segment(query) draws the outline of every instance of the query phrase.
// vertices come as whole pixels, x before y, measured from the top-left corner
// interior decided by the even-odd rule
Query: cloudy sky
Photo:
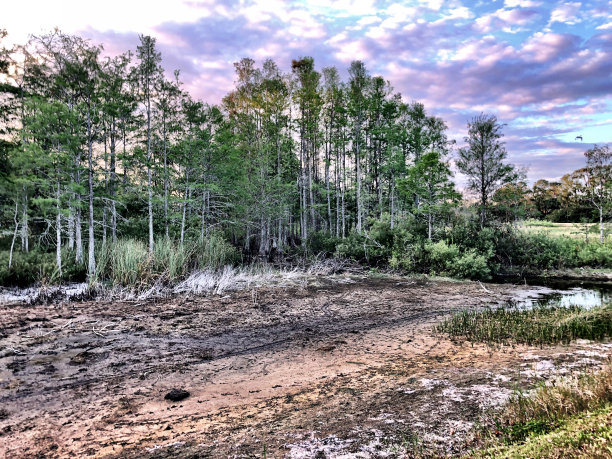
[[[56,26],[66,33],[77,33],[104,45],[106,52],[113,53],[135,49],[140,33],[156,36],[169,75],[177,67],[192,95],[214,104],[234,85],[233,62],[249,56],[260,62],[271,56],[287,72],[292,58],[313,56],[318,68],[335,64],[344,76],[351,60],[362,59],[371,73],[385,77],[406,99],[423,101],[430,112],[447,120],[451,135],[462,146],[468,119],[481,112],[495,113],[506,126],[504,132],[511,161],[528,168],[529,180],[558,177],[583,165],[583,151],[594,143],[612,142],[612,0],[581,1],[531,0],[464,1],[418,0],[400,2],[367,0],[258,1],[184,0],[106,0],[102,2],[85,2],[81,0],[19,0],[2,6],[2,19],[12,41],[24,42],[29,34],[46,33]]]

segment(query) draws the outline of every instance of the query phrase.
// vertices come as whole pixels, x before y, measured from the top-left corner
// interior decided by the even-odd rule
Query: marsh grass
[[[589,309],[576,306],[565,307],[549,306],[537,306],[531,309],[521,309],[513,306],[481,310],[465,310],[452,316],[436,326],[435,331],[466,339],[473,342],[482,342],[498,345],[517,344],[540,345],[560,343],[568,343],[576,339],[600,340],[612,336],[612,305]]]
[[[214,271],[228,265],[232,265],[239,261],[239,256],[236,249],[219,236],[213,234],[210,238],[181,244],[166,238],[162,238],[156,241],[153,252],[149,253],[147,245],[141,241],[133,239],[121,239],[114,243],[103,244],[97,252],[97,265],[96,282],[108,282],[115,286],[126,286],[140,288],[158,284],[173,284],[185,279],[190,273],[199,270],[210,270]]]
[[[501,412],[492,420],[484,431],[488,436],[479,450],[473,451],[471,457],[612,457],[612,366],[608,365],[598,373],[588,373],[577,376],[566,377],[540,384],[532,393],[528,394],[518,391],[512,396]]]
[[[511,398],[500,418],[500,423],[511,426],[523,425],[535,421],[540,421],[552,426],[561,419],[578,414],[584,411],[597,409],[608,403],[612,403],[612,365],[608,365],[601,371],[597,373],[585,373],[579,376],[561,378],[548,383],[541,383],[532,394],[527,395],[519,390]]]

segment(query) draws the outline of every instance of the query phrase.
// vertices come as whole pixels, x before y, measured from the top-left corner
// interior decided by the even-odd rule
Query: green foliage
[[[612,404],[608,404],[599,409],[589,410],[569,417],[558,422],[551,423],[540,420],[529,421],[523,424],[516,424],[512,426],[512,430],[516,431],[517,435],[513,437],[508,434],[506,429],[499,431],[503,436],[494,445],[482,450],[472,451],[469,457],[474,458],[488,457],[497,459],[504,458],[548,458],[552,459],[561,458],[599,458],[610,457],[612,450],[610,446],[612,439],[612,425],[610,421],[612,414]]]
[[[608,242],[602,244],[593,240],[588,242],[570,237],[552,237],[542,233],[528,234],[517,231],[510,231],[506,230],[500,233],[496,249],[496,253],[502,264],[509,268],[519,267],[524,270],[531,271],[546,269],[555,269],[587,267],[612,268],[612,243]]]
[[[310,254],[318,254],[322,253],[328,255],[333,254],[336,250],[337,245],[340,243],[340,240],[333,235],[323,231],[319,231],[309,234],[305,246]]]
[[[610,418],[612,407],[612,367],[608,365],[599,373],[589,373],[557,379],[550,383],[542,383],[529,396],[518,390],[498,414],[484,428],[490,439],[480,450],[472,451],[471,457],[519,458],[524,457],[608,457],[612,451],[609,445],[612,438],[612,425]]]
[[[428,256],[428,260],[430,267],[433,272],[441,273],[450,271],[455,263],[461,257],[459,249],[455,244],[448,244],[444,241],[440,241],[432,244],[427,244],[425,247],[425,251]]]
[[[431,240],[434,222],[448,212],[450,208],[457,205],[462,196],[455,190],[449,165],[444,162],[440,153],[431,152],[422,155],[408,172],[405,179],[398,179],[398,190],[404,201],[413,204],[415,213],[424,216],[428,223],[428,238]]]
[[[153,271],[150,258],[147,247],[143,242],[132,239],[122,239],[114,243],[108,243],[100,248],[97,255],[97,278],[100,280],[110,280],[114,285],[133,286],[144,282],[146,283]]]
[[[44,283],[66,281],[84,281],[86,274],[85,265],[80,265],[74,262],[74,253],[65,249],[61,252],[64,260],[62,268],[62,275],[59,274],[56,264],[56,256],[55,252],[44,252],[37,248],[26,253],[18,251],[13,252],[12,266],[9,270],[8,266],[9,252],[5,251],[0,252],[0,285],[4,286],[21,287],[27,287],[38,282]]]
[[[192,270],[207,269],[217,270],[227,265],[234,265],[240,261],[240,256],[236,249],[221,236],[213,233],[208,239],[187,242],[183,245],[168,239],[162,238],[156,242],[153,254],[149,254],[147,245],[140,240],[128,238],[118,239],[116,243],[99,244],[96,251],[97,271],[94,281],[105,282],[115,285],[136,287],[150,285],[156,282],[172,283],[180,280],[189,274]],[[62,275],[60,276],[55,263],[55,252],[44,252],[37,249],[26,253],[15,251],[13,255],[12,268],[8,270],[8,251],[0,251],[0,285],[26,287],[38,282],[45,283],[67,281],[85,281],[87,261],[81,265],[74,262],[74,252],[66,249],[62,249]]]
[[[600,340],[612,336],[612,306],[594,308],[589,310],[579,307],[541,307],[530,309],[520,309],[512,307],[482,310],[484,311],[467,310],[457,314],[446,320],[436,327],[437,331],[464,338],[473,341],[480,341],[495,344],[524,343],[530,345],[538,345],[558,343],[568,343],[573,340],[578,339]]]
[[[477,253],[473,248],[464,253],[457,259],[449,269],[450,273],[454,277],[469,279],[477,279],[486,280],[491,278],[491,270],[485,256]]]
[[[192,254],[191,257],[194,269],[218,269],[224,266],[238,263],[241,260],[239,254],[235,248],[219,235],[213,233],[210,237],[195,242],[190,250]]]
[[[359,233],[355,231],[351,232],[346,239],[340,241],[336,249],[336,255],[348,258],[373,266],[386,265],[393,251],[394,245],[400,242],[402,233],[400,224],[392,230],[390,223],[390,218],[387,214],[384,218],[379,220],[371,219],[369,223],[370,229],[368,232]]]

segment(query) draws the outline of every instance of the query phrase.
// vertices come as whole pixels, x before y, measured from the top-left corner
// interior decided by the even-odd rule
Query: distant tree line
[[[600,224],[600,239],[603,240],[603,224],[609,217],[612,210],[612,153],[608,145],[600,146],[596,145],[585,152],[586,166],[565,175],[558,181],[538,180],[530,188],[524,181],[516,181],[506,185],[497,190],[493,197],[494,213],[503,220],[510,221],[526,218],[532,218],[554,222],[570,222],[581,223],[596,222]]]

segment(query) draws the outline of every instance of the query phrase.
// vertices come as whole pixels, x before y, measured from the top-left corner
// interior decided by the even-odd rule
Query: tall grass
[[[194,257],[194,261],[196,269],[219,269],[227,265],[231,265],[240,261],[240,257],[236,249],[227,242],[220,236],[213,233],[210,237],[203,239],[199,239],[194,242],[191,248]]]
[[[518,392],[512,396],[502,410],[485,423],[483,430],[485,437],[480,439],[480,447],[470,453],[468,457],[477,458],[484,457],[505,458],[534,457],[567,458],[590,457],[611,457],[612,419],[612,365],[607,365],[602,371],[561,378],[541,384],[529,394]]]
[[[183,279],[193,271],[202,270],[217,270],[227,265],[234,265],[240,258],[235,248],[219,236],[213,235],[208,239],[180,244],[166,238],[159,239],[155,242],[153,253],[149,253],[147,245],[141,241],[133,239],[121,239],[114,243],[107,243],[102,245],[97,252],[97,264],[96,281],[108,282],[116,286],[138,287],[151,285],[155,283],[175,283]]]
[[[466,310],[454,315],[437,326],[435,330],[453,336],[466,338],[471,341],[499,344],[521,343],[531,345],[539,345],[557,343],[567,343],[576,339],[589,339],[598,340],[612,336],[612,304],[607,306],[590,309],[585,309],[577,306],[565,307],[549,307],[541,306],[530,309],[521,309],[514,307],[480,310]]]
[[[518,391],[508,402],[500,419],[502,423],[509,425],[523,424],[534,420],[545,421],[552,424],[556,423],[559,419],[577,414],[584,411],[598,408],[605,404],[612,402],[612,364],[608,366],[598,373],[586,373],[576,377],[568,377],[559,379],[551,383],[540,385],[530,396]]]

